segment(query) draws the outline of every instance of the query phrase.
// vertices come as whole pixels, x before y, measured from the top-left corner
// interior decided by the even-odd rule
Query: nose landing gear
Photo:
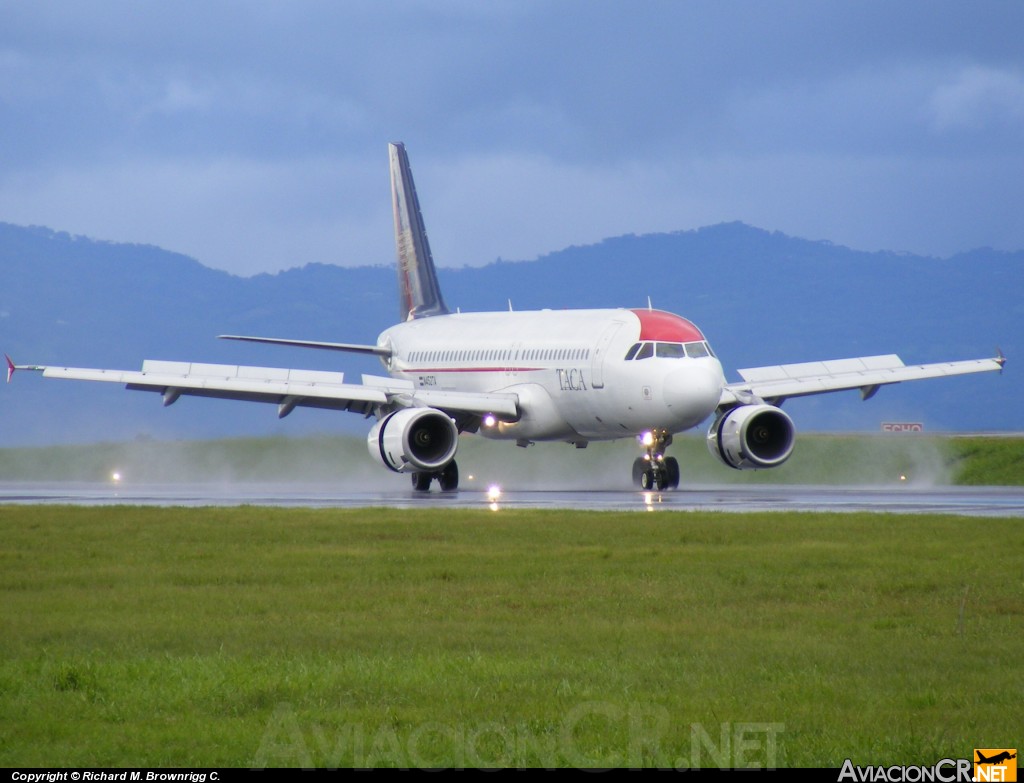
[[[680,470],[678,461],[673,457],[666,457],[663,452],[672,441],[672,435],[665,430],[653,430],[643,434],[640,439],[646,453],[633,462],[632,475],[634,484],[644,490],[661,490],[678,488],[680,479]]]

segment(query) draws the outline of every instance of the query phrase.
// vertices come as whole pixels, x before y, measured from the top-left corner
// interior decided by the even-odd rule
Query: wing
[[[738,370],[744,382],[728,384],[723,389],[720,407],[748,402],[755,398],[777,405],[790,398],[859,388],[863,399],[871,399],[881,386],[907,381],[1002,370],[1006,360],[1001,354],[995,358],[908,366],[896,355],[886,355],[797,364],[770,366]]]
[[[162,395],[165,406],[175,403],[181,396],[197,396],[277,404],[279,417],[284,417],[298,406],[352,411],[368,416],[376,412],[405,407],[434,407],[454,416],[491,414],[512,420],[519,417],[517,394],[490,394],[418,389],[411,381],[364,375],[360,384],[346,383],[342,373],[292,369],[146,360],[141,371],[132,371],[28,365],[14,365],[8,358],[8,381],[15,370],[31,370],[41,372],[44,377],[117,383],[124,384],[128,389],[155,392]]]

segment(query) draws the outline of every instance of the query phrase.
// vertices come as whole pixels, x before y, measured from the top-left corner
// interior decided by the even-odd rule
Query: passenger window
[[[654,353],[654,343],[644,342],[641,347],[635,358],[636,360],[640,360],[653,357]]]
[[[660,358],[681,358],[685,356],[683,344],[677,343],[666,343],[660,342],[656,344],[656,355]]]

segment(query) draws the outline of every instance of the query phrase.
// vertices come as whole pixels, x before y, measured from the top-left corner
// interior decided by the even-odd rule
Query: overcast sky
[[[386,144],[394,139],[406,142],[437,262],[448,267],[521,259],[619,234],[682,230],[731,220],[862,249],[893,249],[944,256],[977,246],[1024,249],[1024,2],[858,1],[854,2],[515,0],[157,2],[84,0],[0,2],[0,222],[40,225],[100,239],[156,244],[241,275],[318,262],[346,265],[393,263]]]

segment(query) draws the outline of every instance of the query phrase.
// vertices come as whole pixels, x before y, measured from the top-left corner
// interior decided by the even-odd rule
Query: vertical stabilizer
[[[401,321],[449,313],[440,291],[405,146],[401,143],[391,143],[389,149],[392,193],[400,300]]]

